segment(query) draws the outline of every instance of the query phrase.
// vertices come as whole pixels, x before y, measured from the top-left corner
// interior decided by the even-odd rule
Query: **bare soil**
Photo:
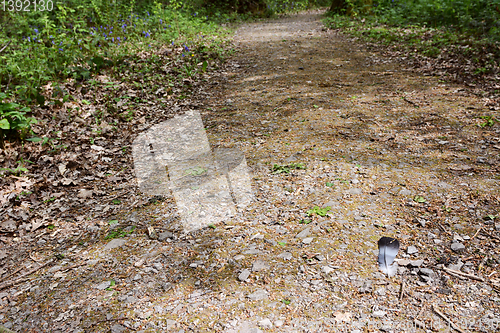
[[[173,197],[167,193],[143,205],[115,214],[122,228],[140,226],[142,231],[109,241],[100,225],[82,228],[79,238],[65,239],[47,231],[37,238],[53,244],[62,239],[64,256],[30,274],[31,270],[46,262],[50,251],[42,241],[19,264],[26,276],[10,275],[14,267],[1,277],[0,323],[18,332],[375,332],[410,332],[445,331],[450,324],[458,331],[497,332],[500,324],[499,179],[500,125],[495,121],[500,115],[464,87],[440,82],[437,78],[411,72],[395,59],[385,58],[346,37],[323,29],[320,12],[308,12],[274,20],[245,24],[238,29],[233,42],[236,52],[219,78],[208,82],[206,99],[198,105],[212,148],[237,148],[243,152],[252,175],[255,200],[228,222],[183,235]],[[382,235],[397,238],[401,243],[398,274],[390,279],[377,269],[377,241]],[[292,167],[289,173],[272,174],[273,164]],[[326,216],[310,213],[314,207],[330,207]],[[143,231],[152,226],[161,238]],[[294,163],[302,163],[306,169],[292,169]],[[40,262],[26,268],[28,258]],[[139,190],[131,181],[129,190]]]

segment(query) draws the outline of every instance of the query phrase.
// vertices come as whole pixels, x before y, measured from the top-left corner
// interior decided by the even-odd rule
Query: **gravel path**
[[[119,215],[120,224],[149,226],[149,233],[132,232],[128,237],[106,240],[94,229],[96,242],[75,245],[65,258],[36,272],[36,278],[2,290],[0,320],[7,327],[20,332],[374,332],[424,332],[451,328],[459,331],[495,332],[500,325],[499,266],[500,225],[497,221],[500,203],[498,180],[500,126],[480,126],[484,116],[498,116],[462,87],[442,83],[430,76],[418,76],[395,60],[367,51],[357,42],[323,29],[320,12],[311,12],[271,21],[245,24],[234,35],[236,52],[219,81],[215,81],[200,112],[212,148],[236,148],[243,152],[251,172],[255,200],[229,221],[184,235],[181,231],[175,203],[171,195],[156,198],[158,203]],[[396,237],[401,243],[398,274],[390,279],[377,269],[377,240],[382,236]]]

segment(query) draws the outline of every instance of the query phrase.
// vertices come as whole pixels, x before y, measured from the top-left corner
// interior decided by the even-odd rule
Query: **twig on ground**
[[[53,259],[50,260],[40,266],[33,269],[24,274],[16,280],[0,285],[0,290],[2,290],[4,289],[12,286],[25,281],[28,280],[28,276],[34,273],[40,269],[46,266],[54,261]]]
[[[476,276],[472,274],[465,273],[460,271],[453,270],[445,267],[443,267],[443,270],[446,272],[458,275],[465,277],[482,282],[485,282],[485,280],[481,277]]]
[[[436,305],[434,303],[433,306],[433,310],[443,319],[449,324],[452,328],[461,333],[466,333],[462,329],[450,320],[446,315],[439,311]]]

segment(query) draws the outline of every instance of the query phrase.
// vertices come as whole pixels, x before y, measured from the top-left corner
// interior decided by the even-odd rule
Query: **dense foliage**
[[[346,13],[352,16],[357,16],[369,14],[375,14],[378,18],[379,22],[394,25],[420,25],[430,27],[440,27],[445,26],[462,32],[466,31],[479,35],[486,36],[495,40],[500,41],[500,0],[380,0],[333,0],[331,9],[335,12]]]

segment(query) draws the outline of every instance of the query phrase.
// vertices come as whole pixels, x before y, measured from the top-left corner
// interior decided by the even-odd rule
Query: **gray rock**
[[[132,296],[127,296],[125,300],[126,303],[134,303],[138,301],[138,299],[136,297]]]
[[[111,333],[118,333],[125,332],[127,330],[126,327],[123,326],[118,324],[116,324],[111,327]]]
[[[95,286],[94,288],[101,290],[103,290],[109,287],[110,285],[110,281],[105,281]]]
[[[104,248],[104,250],[109,250],[123,246],[127,241],[124,239],[112,239]]]
[[[407,250],[407,253],[411,255],[412,254],[418,253],[418,249],[415,246],[411,245],[413,246],[409,246]]]
[[[373,317],[378,318],[384,317],[387,313],[388,312],[380,310],[378,311],[374,311],[372,314]]]
[[[464,266],[463,262],[459,261],[458,263],[454,264],[452,264],[448,265],[448,268],[453,270],[460,271],[463,266]]]
[[[292,255],[290,252],[284,252],[280,254],[276,257],[281,258],[285,260],[291,260],[293,256]]]
[[[258,323],[259,326],[265,329],[270,329],[274,326],[273,325],[270,319],[267,318],[260,320]]]
[[[433,270],[428,268],[420,268],[419,270],[419,274],[420,273],[423,275],[429,276],[433,276],[435,274]]]
[[[238,261],[239,260],[243,259],[246,257],[243,255],[238,255],[234,257],[234,260]]]
[[[269,269],[270,266],[265,261],[261,260],[257,260],[253,263],[252,267],[252,271],[254,272],[258,272],[260,271]]]
[[[326,274],[328,274],[332,272],[333,270],[334,272],[334,268],[332,268],[329,266],[324,266],[320,269]]]
[[[260,254],[263,253],[260,250],[256,249],[251,249],[247,250],[242,253],[247,254],[253,255]]]
[[[399,193],[400,195],[404,195],[407,196],[412,194],[412,192],[410,190],[406,189],[402,189]]]
[[[463,244],[456,242],[455,242],[451,244],[451,249],[455,252],[460,252],[464,250],[465,250],[465,246]]]
[[[247,299],[248,298],[251,300],[255,300],[253,301],[267,299],[268,297],[268,293],[266,290],[262,289],[259,289],[254,292],[254,293],[247,295]]]
[[[362,194],[362,189],[358,188],[352,188],[348,190],[348,193],[353,194]]]
[[[496,231],[500,231],[500,223],[495,223],[495,227]]]
[[[305,244],[309,244],[315,239],[312,237],[307,238],[303,239],[302,243],[303,242]]]
[[[239,274],[238,278],[241,282],[242,280],[243,282],[247,280],[250,275],[250,271],[247,269],[245,269]]]
[[[411,262],[410,260],[410,265],[414,267],[419,267],[423,264],[424,260],[412,260]]]
[[[177,322],[175,320],[167,319],[166,322],[166,326],[167,330],[169,330],[175,328],[177,326]]]
[[[297,233],[296,238],[307,238],[305,237],[309,236],[311,229],[311,227],[307,227],[298,234]]]
[[[280,327],[285,323],[281,320],[276,320],[274,323],[274,324],[276,327]]]
[[[410,265],[411,261],[407,259],[396,259],[395,261],[397,262],[399,266],[406,266]],[[377,252],[378,254],[378,251]]]
[[[413,221],[415,223],[419,223],[421,227],[425,227],[425,226],[427,222],[427,220],[420,218],[414,218]]]
[[[11,219],[8,219],[0,224],[0,230],[7,232],[13,232],[17,230],[17,225],[15,221]]]
[[[385,296],[386,294],[386,289],[385,287],[381,287],[379,288],[375,291],[375,293],[376,295],[381,296]]]
[[[169,231],[166,231],[158,234],[158,239],[159,241],[163,241],[169,238],[173,238],[173,233]]]

